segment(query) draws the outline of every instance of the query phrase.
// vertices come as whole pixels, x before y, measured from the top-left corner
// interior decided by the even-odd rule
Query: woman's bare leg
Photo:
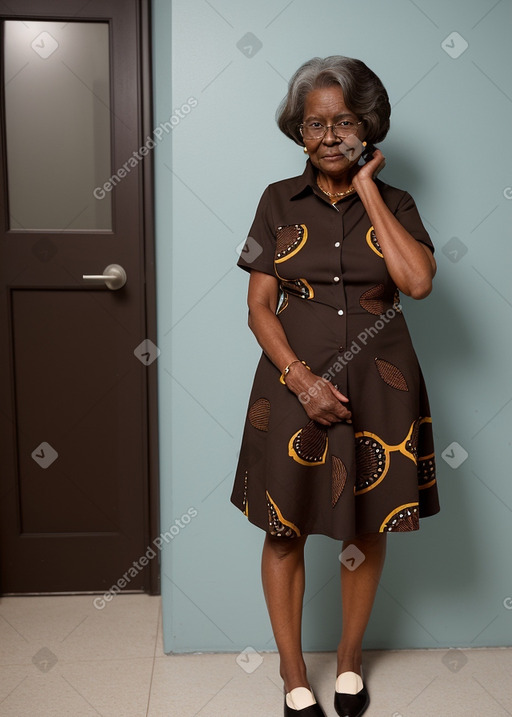
[[[365,559],[354,571],[341,564],[341,584],[343,624],[342,635],[337,652],[337,675],[349,670],[360,674],[360,669],[362,657],[362,641],[370,616],[385,559],[386,547],[386,534],[382,533],[364,535],[343,543],[344,550],[352,543],[364,554]]]
[[[277,537],[266,534],[262,555],[262,580],[264,593],[275,639],[280,654],[280,673],[284,682],[286,693],[299,686],[309,687],[301,642],[301,633],[303,598],[305,585],[304,548],[307,536],[291,538]]]

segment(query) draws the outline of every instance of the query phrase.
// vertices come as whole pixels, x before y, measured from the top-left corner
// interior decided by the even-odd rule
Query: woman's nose
[[[332,126],[326,126],[326,132],[323,139],[323,142],[330,145],[339,141],[339,139],[334,133]]]

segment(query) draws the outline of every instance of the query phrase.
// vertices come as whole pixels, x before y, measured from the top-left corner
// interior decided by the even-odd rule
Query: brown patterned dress
[[[349,400],[353,424],[342,422],[327,427],[309,419],[299,398],[280,382],[280,372],[262,352],[252,388],[231,500],[254,524],[273,535],[289,537],[317,533],[344,540],[368,532],[401,532],[419,529],[419,519],[439,512],[430,410],[424,381],[399,302],[398,290],[387,270],[375,232],[358,194],[349,195],[333,206],[317,188],[314,168],[308,159],[304,175],[275,183],[265,189],[238,265],[247,271],[256,270],[278,277],[281,298],[276,312],[292,349],[318,375],[330,380]],[[417,240],[435,251],[410,194],[376,180],[383,200],[407,231]]]

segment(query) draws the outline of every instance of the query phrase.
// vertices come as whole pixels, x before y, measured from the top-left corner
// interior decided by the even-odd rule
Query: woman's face
[[[317,121],[324,125],[333,125],[343,120],[348,120],[357,125],[359,118],[346,107],[342,89],[337,85],[313,90],[307,94],[305,101],[303,123]],[[329,129],[322,139],[304,139],[304,143],[308,151],[312,164],[324,174],[332,178],[340,177],[358,161],[351,161],[338,150],[342,140],[333,134],[332,129]],[[359,123],[356,135],[361,142],[364,138],[364,125]]]

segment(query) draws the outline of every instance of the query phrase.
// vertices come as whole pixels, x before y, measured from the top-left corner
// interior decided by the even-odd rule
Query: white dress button
[[[339,282],[340,280],[341,279],[337,276],[335,276],[333,280],[335,281],[333,282]]]
[[[337,248],[340,247],[340,242],[337,242],[333,245]]]
[[[338,309],[338,313],[340,316],[344,314],[344,312],[341,308],[339,311]]]

